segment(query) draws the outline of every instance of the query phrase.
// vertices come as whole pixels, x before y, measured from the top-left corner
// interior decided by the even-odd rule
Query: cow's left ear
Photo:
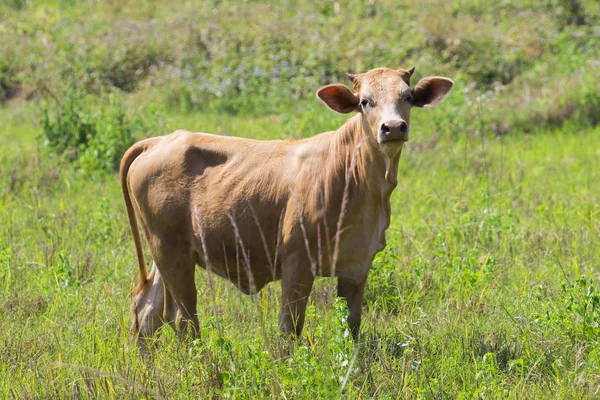
[[[413,96],[412,105],[418,107],[424,107],[426,108],[431,107],[440,102],[448,93],[453,86],[454,83],[451,79],[443,77],[426,77],[419,81],[413,90]]]
[[[354,111],[358,111],[359,101],[358,97],[346,86],[341,84],[333,84],[321,88],[316,93],[318,98],[324,102],[329,108],[340,113],[349,113]]]

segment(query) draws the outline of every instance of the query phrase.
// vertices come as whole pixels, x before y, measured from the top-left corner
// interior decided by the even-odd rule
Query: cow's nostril
[[[406,134],[408,130],[408,124],[406,122],[402,121],[399,128],[401,133]]]
[[[381,127],[381,132],[387,134],[389,134],[390,130],[389,126],[385,124],[382,124]]]

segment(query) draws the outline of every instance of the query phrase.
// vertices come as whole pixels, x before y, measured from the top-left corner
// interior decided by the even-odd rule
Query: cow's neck
[[[391,158],[381,152],[374,137],[369,133],[365,132],[361,114],[357,114],[338,129],[335,136],[336,142],[334,147],[338,157],[338,168],[343,168],[343,173],[347,174],[350,167],[352,179],[350,184],[355,185],[358,193],[371,194],[380,193],[387,201],[397,183],[398,166],[401,150]]]
[[[332,147],[333,153],[337,159],[330,173],[333,187],[338,192],[329,199],[347,199],[341,201],[342,210],[332,204],[335,210],[341,212],[335,221],[342,231],[347,228],[354,227],[354,235],[360,235],[359,244],[352,240],[345,242],[343,238],[351,236],[342,236],[341,246],[351,246],[346,249],[342,247],[341,254],[355,254],[358,246],[363,246],[364,260],[351,259],[347,260],[343,258],[338,261],[357,276],[365,277],[372,260],[376,253],[386,247],[385,232],[391,221],[390,196],[397,184],[397,175],[400,153],[391,159],[379,150],[378,144],[363,131],[362,118],[360,114],[351,118],[335,132]]]

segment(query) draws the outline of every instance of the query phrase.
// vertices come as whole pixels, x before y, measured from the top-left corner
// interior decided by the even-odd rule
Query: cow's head
[[[346,74],[354,85],[353,91],[344,85],[334,84],[323,87],[317,91],[317,96],[332,109],[341,113],[361,112],[363,129],[369,138],[377,144],[381,151],[391,158],[398,154],[404,143],[408,141],[410,128],[410,111],[412,107],[432,107],[443,99],[453,86],[453,81],[443,77],[427,77],[422,79],[411,89],[410,84],[410,79],[414,71],[414,67],[407,70],[403,69],[396,70],[385,68],[377,68],[361,74]]]

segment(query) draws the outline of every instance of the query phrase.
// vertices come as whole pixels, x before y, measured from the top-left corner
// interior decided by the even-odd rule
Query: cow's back
[[[196,253],[198,264],[229,279],[246,292],[260,289],[266,283],[279,277],[278,238],[280,224],[288,198],[291,175],[283,172],[289,160],[289,142],[273,141],[269,142],[178,131],[162,138],[136,159],[130,170],[130,185],[151,243],[174,243],[189,247]]]

